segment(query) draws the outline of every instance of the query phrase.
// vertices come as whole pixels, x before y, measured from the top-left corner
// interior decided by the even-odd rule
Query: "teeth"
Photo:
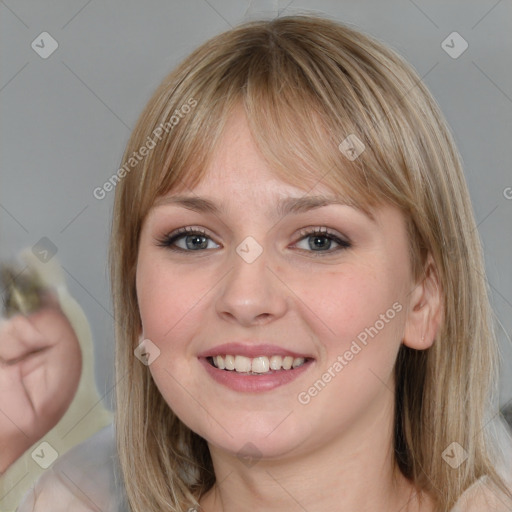
[[[235,370],[235,360],[234,356],[230,355],[226,355],[225,359],[224,357],[224,361],[225,369],[228,370]],[[222,361],[222,356],[218,356],[216,357]]]
[[[283,358],[280,356],[272,356],[270,359],[270,368],[273,370],[280,370],[282,366],[282,362]]]
[[[251,371],[251,359],[247,357],[238,355],[236,356],[235,357],[235,369],[237,372],[241,372],[246,373]]]
[[[286,356],[283,360],[283,361],[282,365],[283,369],[287,370],[291,369],[294,359],[292,356]]]
[[[296,358],[293,360],[292,367],[295,368],[302,365],[305,361],[305,359],[303,358]]]
[[[227,355],[223,356],[220,355],[212,357],[213,365],[222,370],[226,370],[235,371],[243,373],[264,374],[270,371],[277,371],[282,369],[287,370],[301,366],[305,362],[305,358],[300,357],[296,358],[292,356],[281,357],[276,355],[271,357],[261,356],[254,358],[250,358],[239,355]]]
[[[251,368],[253,373],[265,373],[269,371],[270,365],[268,357],[267,357],[261,356],[263,357],[258,357],[253,359],[252,362],[252,366]]]

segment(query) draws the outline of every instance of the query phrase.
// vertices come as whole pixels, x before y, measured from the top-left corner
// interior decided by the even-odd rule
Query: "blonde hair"
[[[201,179],[232,109],[243,105],[255,142],[278,176],[291,184],[310,185],[322,181],[346,200],[368,211],[385,202],[399,207],[407,218],[413,276],[419,281],[424,275],[427,254],[431,253],[442,289],[444,321],[430,350],[418,351],[402,346],[396,364],[395,456],[401,472],[421,489],[430,494],[439,510],[449,510],[464,490],[485,474],[503,492],[509,492],[494,466],[496,454],[486,428],[489,406],[496,392],[497,346],[485,280],[482,250],[459,155],[438,106],[414,70],[403,59],[379,41],[340,23],[311,16],[296,16],[248,23],[211,39],[185,59],[160,85],[141,115],[129,141],[123,162],[131,162],[117,183],[111,242],[111,274],[117,333],[116,368],[118,377],[116,423],[119,454],[130,505],[135,512],[188,510],[216,482],[207,442],[189,429],[176,417],[157,389],[147,368],[133,356],[141,330],[135,284],[139,236],[144,218],[158,196],[181,187],[193,187]],[[443,450],[456,441],[467,451],[468,459],[456,471],[442,459]],[[356,159],[347,158],[337,146],[349,136],[356,136],[366,147]],[[156,143],[142,158],[133,158],[150,140]]]

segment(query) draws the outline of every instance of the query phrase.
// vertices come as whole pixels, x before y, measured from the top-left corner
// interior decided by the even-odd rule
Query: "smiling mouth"
[[[220,370],[231,371],[238,373],[249,375],[264,375],[284,371],[291,371],[299,367],[312,360],[308,358],[288,356],[283,357],[276,355],[270,357],[262,356],[251,358],[239,355],[219,355],[206,358],[210,365]]]

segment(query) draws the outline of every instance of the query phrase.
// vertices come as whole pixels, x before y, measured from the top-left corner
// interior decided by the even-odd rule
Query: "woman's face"
[[[406,326],[412,286],[405,220],[399,210],[389,206],[377,210],[374,221],[357,209],[342,204],[315,202],[319,197],[335,200],[335,195],[320,182],[313,190],[292,186],[274,177],[255,147],[243,115],[238,111],[231,119],[204,180],[194,189],[171,193],[157,201],[146,217],[141,234],[137,270],[137,291],[144,336],[161,351],[148,368],[167,403],[187,426],[210,442],[210,448],[253,457],[285,457],[313,450],[353,433],[355,428],[382,430],[393,413],[393,368]]]

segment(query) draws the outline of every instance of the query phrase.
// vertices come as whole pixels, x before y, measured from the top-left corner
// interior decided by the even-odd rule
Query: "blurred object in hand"
[[[0,275],[2,291],[3,307],[4,316],[9,318],[19,313],[26,315],[41,308],[45,289],[37,274],[26,267],[18,271],[14,265],[0,264]]]

